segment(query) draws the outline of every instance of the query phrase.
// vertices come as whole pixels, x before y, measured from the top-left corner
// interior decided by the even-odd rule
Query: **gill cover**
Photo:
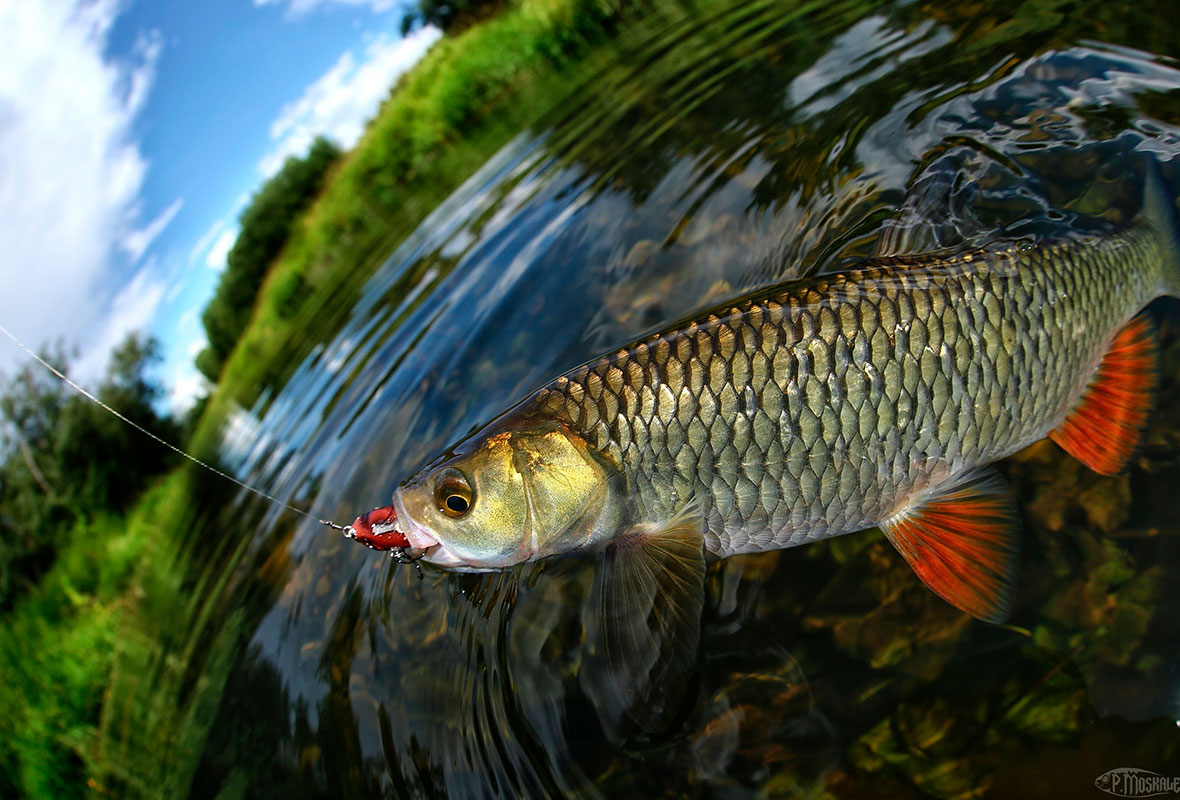
[[[438,565],[474,569],[494,569],[582,547],[592,542],[608,494],[607,470],[591,453],[585,442],[557,422],[545,421],[528,424],[500,424],[466,441],[447,460],[428,468],[407,482],[398,495],[411,540],[428,547],[424,559]]]

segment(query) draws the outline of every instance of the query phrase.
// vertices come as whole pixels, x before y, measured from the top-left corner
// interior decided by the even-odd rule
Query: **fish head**
[[[472,571],[497,569],[586,546],[596,539],[611,490],[608,467],[593,454],[584,440],[553,420],[499,423],[476,434],[406,482],[393,495],[398,521],[413,549],[427,562],[452,569]]]

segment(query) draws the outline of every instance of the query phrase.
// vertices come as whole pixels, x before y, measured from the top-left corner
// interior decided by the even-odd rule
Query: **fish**
[[[1180,295],[1180,221],[1156,166],[1148,164],[1142,209],[1131,222],[1103,233],[1038,242],[1002,241],[962,251],[874,258],[845,270],[776,285],[699,313],[559,375],[444,453],[396,488],[387,517],[416,559],[448,570],[487,571],[566,554],[596,554],[603,560],[595,596],[603,616],[590,645],[609,663],[609,677],[597,690],[614,712],[649,723],[653,716],[633,709],[646,692],[671,678],[664,653],[696,647],[707,563],[740,554],[783,549],[872,528],[880,529],[921,580],[941,598],[981,621],[1002,622],[1013,606],[1020,549],[1020,516],[1015,497],[992,464],[1047,436],[1101,475],[1119,474],[1134,456],[1153,413],[1158,375],[1158,340],[1147,304],[1161,295]],[[622,688],[622,674],[647,676],[639,687]]]

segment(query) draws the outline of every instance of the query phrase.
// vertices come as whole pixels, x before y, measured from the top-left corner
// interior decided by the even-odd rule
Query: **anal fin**
[[[690,503],[667,522],[634,526],[606,549],[586,622],[589,650],[581,680],[584,690],[590,695],[607,735],[618,741],[659,736],[681,713],[683,700],[690,685],[697,661],[704,596],[705,565],[703,544],[704,522],[695,503]]]
[[[1117,475],[1123,471],[1140,445],[1154,409],[1158,380],[1158,342],[1152,317],[1144,310],[1122,328],[1083,393],[1078,404],[1061,425],[1050,433],[1050,437],[1069,453],[1095,471],[1104,475]]]
[[[1004,480],[989,468],[972,473],[953,487],[907,509],[882,525],[881,529],[926,585],[943,599],[972,616],[990,622],[1000,622],[1007,618],[1013,602],[1020,547],[1020,522],[1016,505]]]

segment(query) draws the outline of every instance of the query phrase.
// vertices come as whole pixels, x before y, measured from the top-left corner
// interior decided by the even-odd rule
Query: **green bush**
[[[149,565],[149,550],[161,522],[177,512],[177,499],[185,496],[178,472],[148,491],[129,517],[103,513],[59,531],[62,553],[46,574],[0,618],[0,750],[0,795],[6,797],[80,798],[93,796],[95,785],[88,780],[98,756],[98,724],[113,663],[129,644],[124,636],[129,621],[127,596],[136,573]]]
[[[171,453],[151,443],[115,416],[75,392],[35,363],[20,371],[0,397],[0,452],[4,455],[0,467],[0,609],[7,607],[19,593],[31,587],[52,563],[65,540],[64,532],[105,512],[126,510],[151,479],[172,463]],[[153,407],[163,391],[147,375],[159,356],[156,343],[131,335],[113,352],[107,375],[96,392],[99,399],[135,423],[168,440],[177,437],[178,429],[171,420],[161,417]],[[60,353],[49,358],[65,372],[65,359]]]
[[[341,150],[326,138],[318,137],[304,158],[288,158],[281,170],[263,185],[240,216],[239,234],[227,257],[227,264],[214,295],[202,315],[209,345],[197,360],[197,368],[212,381],[216,381],[226,358],[233,349],[249,321],[260,289],[271,265],[285,246],[298,219],[318,195],[328,169],[341,157]]]

